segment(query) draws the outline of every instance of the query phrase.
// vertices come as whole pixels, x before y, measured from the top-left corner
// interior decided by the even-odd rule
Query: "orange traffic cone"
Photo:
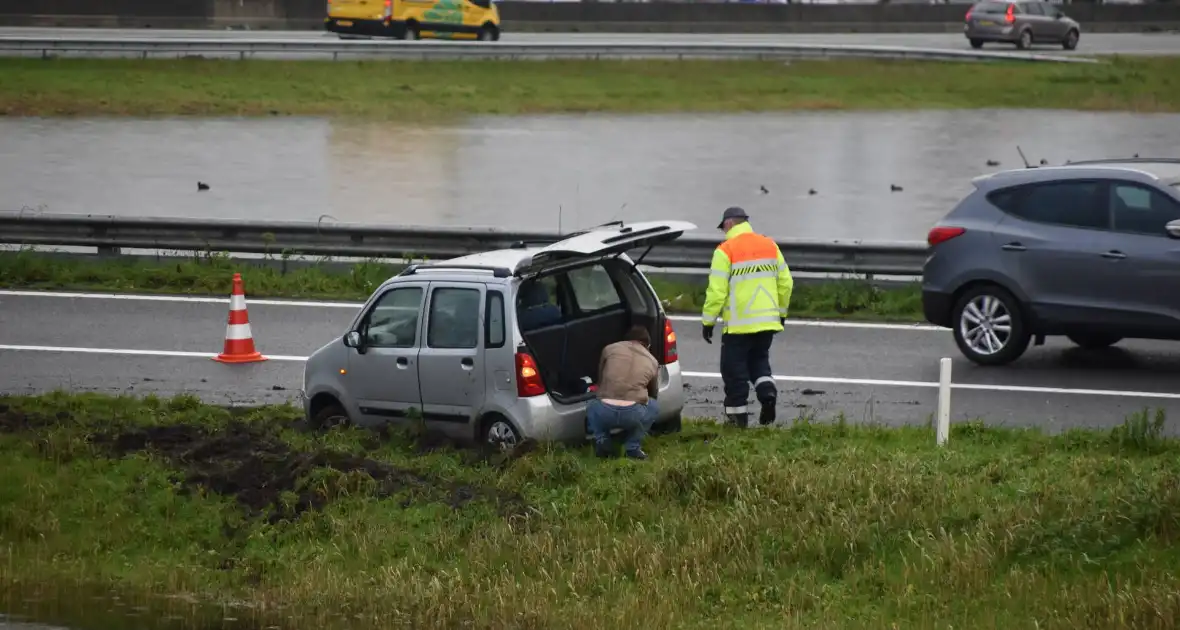
[[[223,352],[212,359],[225,363],[241,363],[265,361],[266,357],[262,356],[255,348],[249,323],[243,283],[240,273],[235,273],[233,277],[233,285]]]

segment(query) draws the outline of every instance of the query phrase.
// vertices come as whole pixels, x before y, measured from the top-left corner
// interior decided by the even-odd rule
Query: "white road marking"
[[[122,300],[127,301],[143,301],[224,304],[228,309],[229,297],[157,295],[61,292],[44,291],[0,290],[0,296]],[[788,319],[787,325],[791,326],[908,331],[932,331],[949,332],[949,329],[925,324],[899,324],[826,320],[798,320]],[[335,308],[358,309],[364,304],[360,302],[340,302],[259,299],[247,297],[247,308],[251,305],[303,307],[308,308]],[[700,323],[699,316],[673,315],[668,317],[674,321]]]
[[[990,384],[954,383],[952,388],[962,390],[1013,392],[1053,395],[1078,395],[1139,398],[1180,399],[1180,393],[1042,387]],[[157,350],[40,346],[14,345],[0,345],[0,351],[19,351],[73,353],[190,358],[212,358],[216,353]],[[776,382],[816,383],[876,387],[927,388],[937,388],[939,383],[918,381],[783,375],[774,375]],[[690,378],[720,380],[721,374],[714,372],[683,371],[683,377]],[[263,355],[271,360],[283,362],[305,362],[307,357],[287,355]]]
[[[192,358],[203,358],[210,359],[218,353],[159,350],[97,348],[75,347],[8,345],[0,344],[0,350],[69,353],[98,354],[136,356],[146,356]],[[270,360],[288,362],[305,362],[307,357],[287,355],[274,355],[263,353],[263,356]]]

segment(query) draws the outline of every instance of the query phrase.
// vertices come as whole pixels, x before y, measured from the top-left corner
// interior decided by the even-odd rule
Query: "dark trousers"
[[[725,395],[724,404],[727,414],[747,413],[749,387],[751,383],[755,383],[755,393],[759,402],[774,402],[777,397],[777,389],[772,377],[772,371],[769,358],[771,345],[776,331],[764,331],[750,334],[723,334],[721,338],[721,355],[720,362]]]

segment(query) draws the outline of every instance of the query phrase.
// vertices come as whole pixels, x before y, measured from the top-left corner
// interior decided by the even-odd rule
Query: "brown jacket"
[[[620,341],[604,347],[600,359],[597,398],[607,400],[622,400],[645,404],[652,398],[658,397],[658,362],[647,349],[638,343],[630,341]]]

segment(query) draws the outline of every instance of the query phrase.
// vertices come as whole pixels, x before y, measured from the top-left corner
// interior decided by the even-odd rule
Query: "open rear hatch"
[[[682,221],[653,221],[625,224],[620,221],[577,233],[538,250],[531,258],[521,262],[514,271],[518,277],[535,276],[549,268],[563,266],[621,254],[637,248],[647,248],[679,238],[684,232],[696,229],[697,225]]]
[[[669,242],[698,226],[682,221],[651,221],[628,224],[619,222],[593,228],[542,248],[516,267],[515,275],[527,280],[549,271],[578,266],[640,248],[649,249],[657,244]],[[588,394],[581,379],[597,365],[598,357],[569,357],[567,348],[585,347],[587,342],[600,353],[605,344],[621,340],[626,331],[625,320],[634,322],[634,305],[628,304],[627,309],[633,313],[610,327],[609,339],[599,338],[598,333],[606,333],[605,329],[584,330],[591,322],[581,320],[548,326],[523,333],[526,345],[534,355],[546,381],[550,394],[560,399],[575,400]],[[658,358],[663,356],[668,338],[664,317],[658,314],[653,322],[650,318],[643,324],[651,326],[652,350]],[[578,340],[571,344],[569,338],[572,334]],[[576,365],[585,369],[568,369]],[[658,296],[653,296],[658,309]],[[594,353],[588,349],[580,354]]]

